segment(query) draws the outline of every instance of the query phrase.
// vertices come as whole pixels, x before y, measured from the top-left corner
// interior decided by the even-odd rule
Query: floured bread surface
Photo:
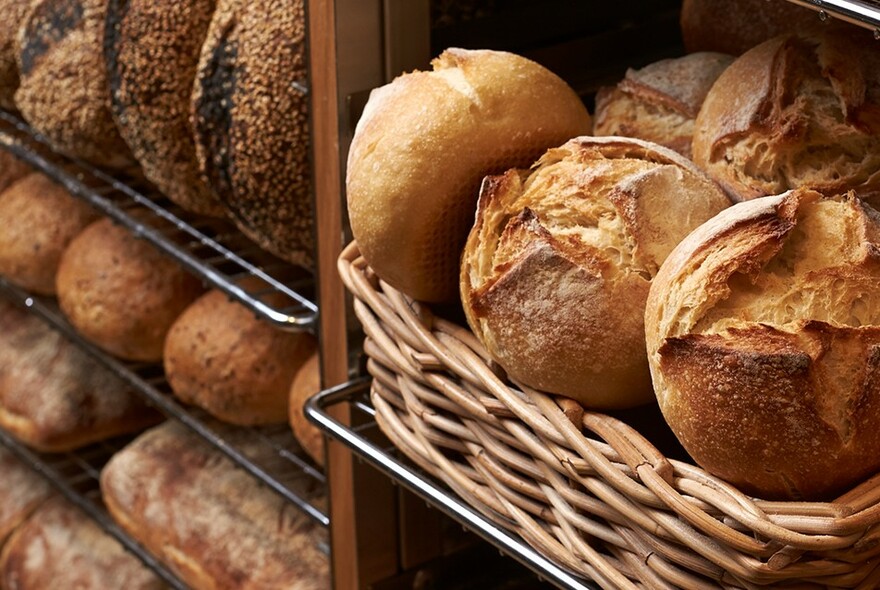
[[[880,469],[880,297],[876,289],[880,275],[880,215],[851,194],[826,198],[814,191],[803,189],[736,205],[697,229],[671,254],[652,285],[646,312],[646,335],[654,385],[663,414],[685,447],[701,466],[750,492],[774,498],[823,498],[841,492]]]
[[[880,204],[880,53],[854,36],[827,34],[777,37],[754,48],[735,61],[719,78],[708,94],[696,121],[693,144],[694,161],[739,201],[774,194],[800,187],[809,187],[828,195],[854,190],[862,198],[875,205]]]
[[[687,160],[666,148],[634,139],[582,137],[547,152],[529,171],[510,170],[503,176],[486,178],[481,192],[475,224],[465,247],[461,270],[461,296],[470,325],[490,353],[512,377],[525,385],[574,398],[592,408],[617,408],[637,405],[652,399],[644,341],[643,311],[650,283],[669,252],[688,232],[730,204],[721,190]]]
[[[0,509],[0,549],[4,546],[7,538],[38,506],[51,496],[52,490],[47,480],[21,461],[9,450],[5,446],[0,445]]]

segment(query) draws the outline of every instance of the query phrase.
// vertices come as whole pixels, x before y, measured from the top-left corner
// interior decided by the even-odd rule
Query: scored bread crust
[[[14,101],[14,95],[19,85],[19,74],[15,56],[15,37],[21,23],[30,9],[31,0],[0,0],[0,15],[3,15],[3,25],[0,29],[0,108],[13,111],[17,110]]]
[[[468,323],[494,359],[519,383],[574,398],[590,408],[628,408],[652,400],[644,340],[643,311],[651,280],[671,249],[692,229],[730,204],[724,193],[690,162],[668,148],[635,139],[615,137],[580,137],[549,151],[529,170],[510,170],[504,176],[486,178],[480,195],[475,224],[465,245],[461,268],[461,296]]]
[[[805,185],[828,195],[854,190],[864,199],[875,205],[880,203],[880,56],[847,36],[828,34],[817,35],[787,35],[774,38],[752,49],[736,60],[718,79],[706,97],[695,124],[693,147],[694,161],[729,192],[733,199],[742,200],[779,193]]]
[[[803,189],[734,205],[697,229],[673,251],[653,282],[645,312],[646,339],[655,392],[663,414],[685,448],[699,465],[748,492],[768,498],[823,499],[839,493],[880,469],[880,302],[875,287],[880,276],[880,215],[853,196],[826,198],[813,191]]]
[[[433,71],[407,73],[373,91],[356,128],[348,158],[346,189],[352,232],[365,259],[381,278],[410,297],[431,302],[453,301],[456,297],[459,256],[473,219],[480,182],[486,174],[498,174],[511,167],[528,166],[547,149],[591,130],[591,118],[575,92],[552,72],[523,57],[499,51],[448,49],[432,62]]]

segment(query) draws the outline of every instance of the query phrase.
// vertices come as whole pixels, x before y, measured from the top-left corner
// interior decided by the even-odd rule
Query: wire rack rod
[[[875,0],[787,0],[793,3],[818,11],[820,15],[832,16],[850,23],[873,30],[875,38],[880,39],[880,3]]]

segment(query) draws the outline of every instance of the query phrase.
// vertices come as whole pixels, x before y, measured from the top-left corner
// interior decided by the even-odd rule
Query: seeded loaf
[[[19,85],[19,74],[15,56],[15,36],[30,7],[31,0],[0,0],[0,15],[3,15],[3,26],[0,26],[0,108],[12,111],[16,110],[14,99],[15,92]]]
[[[51,496],[52,491],[48,481],[18,459],[11,451],[0,445],[0,498],[0,550],[4,546],[9,535],[42,503]]]
[[[191,0],[184,2],[145,0],[109,0],[104,43],[114,118],[122,136],[141,165],[145,176],[175,203],[190,211],[213,216],[224,216],[225,210],[200,176],[190,120],[190,99],[199,55],[215,6],[215,0]]]
[[[25,162],[10,152],[0,148],[0,195],[13,184],[20,179],[33,172],[33,169]]]
[[[304,405],[307,399],[319,392],[321,388],[320,367],[319,355],[315,352],[309,358],[298,370],[290,389],[289,412],[289,421],[295,437],[306,452],[318,465],[324,466],[324,438],[322,432],[306,418],[304,411]]]

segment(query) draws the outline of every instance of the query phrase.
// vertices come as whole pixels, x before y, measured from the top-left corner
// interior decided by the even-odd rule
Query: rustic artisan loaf
[[[165,337],[176,317],[203,292],[199,281],[147,242],[132,235],[129,231],[106,218],[89,226],[72,241],[62,257],[56,277],[56,288],[60,307],[71,323],[85,337],[110,353],[129,360],[154,362],[161,360]]]
[[[13,534],[0,555],[0,587],[12,590],[39,590],[58,589],[97,590],[117,589],[134,590],[160,590],[166,587],[158,577],[77,507],[59,496],[42,505]]]
[[[652,284],[646,311],[646,333],[653,380],[662,413],[685,448],[701,466],[746,491],[768,498],[823,498],[833,496],[880,469],[880,292],[880,214],[851,195],[826,197],[806,188],[735,205],[698,228],[671,253]]]
[[[30,11],[25,18],[18,35],[16,57],[21,77],[14,101],[29,124],[48,138],[56,149],[99,165],[122,167],[132,164],[131,154],[119,134],[111,114],[107,75],[102,53],[107,0],[34,0]]]
[[[3,547],[8,537],[41,503],[51,496],[52,490],[47,480],[31,468],[20,461],[11,451],[0,445],[0,509],[0,548]]]
[[[547,149],[591,130],[591,118],[575,92],[552,72],[526,58],[500,51],[448,49],[432,62],[433,71],[408,73],[373,91],[358,124],[349,150],[346,184],[351,229],[365,259],[383,280],[415,299],[434,302],[455,300],[459,257],[473,219],[480,182],[485,175],[500,173],[509,168],[528,166]]]
[[[15,40],[19,27],[30,8],[31,0],[0,0],[0,14],[3,18],[3,22],[0,28],[0,108],[8,110],[15,110],[14,95],[19,85],[19,74],[15,56]]]
[[[880,205],[880,53],[847,36],[824,34],[817,36],[795,35],[781,36],[761,44],[740,57],[720,76],[707,95],[695,124],[693,147],[694,161],[725,188],[734,198],[742,200],[778,193],[806,185],[828,195],[853,189],[872,204]]]
[[[0,195],[0,259],[0,273],[12,282],[35,293],[48,295],[55,294],[55,278],[62,254],[74,237],[98,217],[97,211],[87,203],[70,195],[65,189],[41,173],[33,173],[19,181]]]
[[[652,400],[644,339],[643,311],[651,280],[669,252],[691,230],[729,205],[724,193],[687,159],[672,151],[637,139],[580,137],[549,151],[530,170],[514,170],[485,180],[480,195],[475,224],[465,245],[461,269],[461,295],[468,322],[491,356],[519,383],[573,398],[592,408],[622,408]]]
[[[218,419],[235,424],[248,425],[286,422],[288,415],[288,397],[291,384],[299,368],[316,348],[316,341],[311,334],[282,331],[256,317],[254,313],[215,289],[201,297],[184,310],[171,327],[165,340],[164,363],[167,379],[176,396],[187,403],[199,406]]]
[[[734,59],[730,55],[708,52],[700,52],[673,59],[661,60],[638,70],[628,69],[623,80],[613,87],[602,87],[597,94],[593,133],[598,136],[622,136],[639,138],[666,146],[690,159],[694,122],[707,93],[717,78]]]
[[[28,445],[41,451],[54,452],[67,451],[118,435],[136,431],[156,423],[161,417],[150,409],[116,376],[99,366],[73,344],[35,317],[7,302],[0,301],[0,426]]]
[[[10,152],[0,148],[0,195],[13,184],[20,179],[34,171],[28,164]]]
[[[316,351],[309,358],[298,370],[290,389],[289,410],[289,423],[297,440],[309,456],[319,465],[324,466],[324,438],[322,432],[306,418],[304,411],[304,405],[307,399],[320,391],[321,387],[320,366],[319,356]]]
[[[142,167],[145,176],[175,203],[190,211],[213,216],[224,216],[225,210],[200,175],[190,120],[190,100],[199,55],[215,6],[215,0],[191,0],[184,2],[145,0],[109,0],[104,43],[113,113],[121,134]]]
[[[197,589],[230,590],[260,590],[268,588],[288,588],[292,590],[327,589],[330,583],[327,558],[317,547],[324,531],[306,518],[304,513],[236,467],[218,451],[186,430],[177,423],[169,422],[144,434],[112,458],[102,472],[101,487],[105,503],[117,522],[174,570],[189,585]],[[225,437],[259,463],[267,457],[249,454],[256,451],[251,433],[222,430]],[[276,453],[271,446],[261,445],[263,453]]]
[[[308,266],[312,265],[314,245],[311,185],[306,45],[304,0],[273,0],[262,2],[248,2],[241,0],[219,0],[202,52],[193,93],[193,112],[197,152],[201,168],[213,189],[241,231],[267,250],[293,263]]]

